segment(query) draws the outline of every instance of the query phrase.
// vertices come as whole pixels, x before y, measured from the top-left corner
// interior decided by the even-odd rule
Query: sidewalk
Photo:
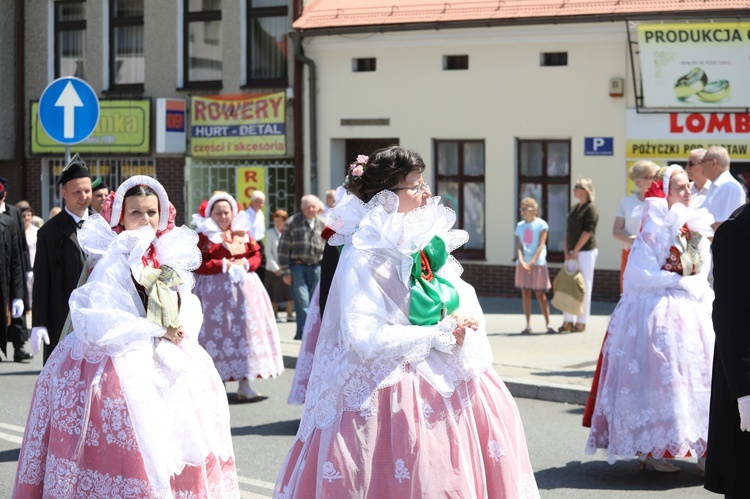
[[[553,335],[543,334],[545,323],[536,303],[533,299],[532,335],[519,335],[526,325],[520,298],[479,297],[486,317],[488,336],[494,355],[494,367],[515,397],[529,398],[583,405],[587,398],[609,315],[615,307],[616,303],[592,302],[592,313],[585,332]],[[279,327],[282,350],[286,367],[293,368],[296,363],[300,342],[293,339],[295,328],[295,323],[282,323]],[[552,326],[556,328],[562,324],[562,314],[553,310]]]

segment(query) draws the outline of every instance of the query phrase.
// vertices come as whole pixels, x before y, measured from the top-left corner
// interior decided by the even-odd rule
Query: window
[[[352,68],[353,72],[371,72],[376,71],[376,58],[356,58],[352,60]]]
[[[570,140],[518,140],[518,198],[515,206],[520,206],[520,201],[526,197],[533,197],[539,205],[539,217],[545,220],[549,225],[547,248],[549,261],[563,261],[563,245],[567,216],[570,205]]]
[[[143,85],[145,77],[144,38],[144,0],[110,0],[110,22],[109,65],[111,90],[124,90],[143,91]]]
[[[221,0],[184,0],[183,57],[184,87],[212,88],[221,87],[223,74],[222,55],[221,8]]]
[[[287,0],[247,0],[247,35],[248,45],[247,50],[248,86],[263,87],[287,87],[288,34],[290,23],[288,16]]]
[[[74,76],[82,79],[86,77],[84,62],[85,58],[85,32],[86,28],[85,11],[85,3],[81,0],[62,0],[54,3],[54,10],[55,52],[54,65],[55,77]]]
[[[568,55],[567,52],[557,52],[553,53],[542,53],[540,59],[540,66],[567,66]]]
[[[469,234],[469,242],[455,253],[459,256],[468,259],[485,259],[485,167],[484,140],[435,140],[435,155],[437,167],[434,193],[441,196],[444,203],[457,213],[457,227],[466,230]]]
[[[447,55],[443,57],[443,70],[468,70],[469,62],[469,55]]]

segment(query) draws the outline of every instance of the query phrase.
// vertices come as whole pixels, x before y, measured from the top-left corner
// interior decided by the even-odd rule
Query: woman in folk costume
[[[193,222],[199,235],[198,247],[202,255],[202,263],[197,270],[195,292],[202,302],[204,319],[200,342],[212,357],[223,381],[240,381],[237,396],[238,400],[258,400],[261,396],[251,388],[249,380],[257,378],[275,378],[283,372],[283,361],[278,333],[273,310],[268,294],[255,272],[261,264],[261,247],[250,236],[250,219],[244,211],[240,211],[234,198],[226,192],[217,192],[208,200],[203,203],[198,214],[193,215]]]
[[[461,267],[449,253],[467,241],[466,231],[452,230],[456,214],[439,203],[422,180],[425,164],[417,153],[395,146],[377,151],[370,158],[360,155],[350,169],[346,186],[353,194],[332,209],[328,219],[334,232],[328,244],[343,246],[324,312],[300,428],[277,479],[275,494],[278,498],[305,497],[539,497],[517,408],[507,389],[491,367],[492,355],[486,336],[484,318],[474,290],[460,278]]]
[[[129,179],[107,198],[102,215],[91,216],[77,235],[93,269],[86,284],[74,291],[70,298],[73,331],[56,347],[37,380],[20,455],[13,498],[45,497],[239,497],[230,430],[228,405],[222,383],[210,357],[197,342],[202,316],[197,298],[191,292],[193,281],[191,271],[200,264],[196,233],[185,227],[174,228],[174,210],[163,187],[153,178],[138,175]]]
[[[708,238],[712,236],[713,217],[704,209],[689,209],[690,191],[688,176],[679,165],[671,165],[661,181],[654,182],[648,192],[642,229],[633,244],[624,275],[624,292],[609,322],[607,338],[603,347],[597,398],[593,412],[586,453],[593,454],[597,448],[604,449],[611,464],[619,457],[626,458],[638,457],[642,468],[648,465],[661,472],[674,472],[680,469],[664,458],[695,456],[702,471],[707,442],[712,358],[714,337],[711,315],[713,296],[707,277],[711,264]]]

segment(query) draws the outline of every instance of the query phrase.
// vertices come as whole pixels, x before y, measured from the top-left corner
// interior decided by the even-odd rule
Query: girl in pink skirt
[[[199,235],[198,247],[202,255],[202,263],[196,271],[195,293],[201,300],[204,316],[204,321],[200,337],[201,344],[210,354],[223,381],[240,381],[236,399],[251,401],[260,399],[260,395],[251,388],[249,381],[258,378],[275,378],[283,372],[283,361],[277,327],[270,298],[256,272],[261,263],[260,245],[250,237],[250,221],[246,213],[239,210],[235,199],[227,192],[218,192],[202,204],[198,214],[193,215],[193,222]]]
[[[240,497],[230,431],[228,403],[220,379],[211,359],[197,341],[202,316],[197,298],[190,292],[193,282],[191,271],[200,264],[196,233],[186,227],[174,228],[174,210],[162,186],[153,178],[138,175],[127,180],[106,199],[102,213],[89,217],[77,235],[93,269],[86,284],[73,291],[69,300],[73,330],[56,346],[37,380],[20,453],[13,498],[42,498],[136,497],[141,498],[189,497],[217,498]]]
[[[529,458],[517,405],[492,367],[492,356],[485,329],[485,321],[474,290],[460,278],[461,267],[449,253],[469,239],[465,231],[452,229],[456,215],[432,195],[422,176],[425,166],[419,154],[395,146],[376,151],[371,158],[360,156],[351,166],[346,188],[353,193],[331,209],[328,221],[335,232],[328,244],[343,247],[324,310],[300,427],[278,476],[274,496],[280,498],[397,498],[414,497],[535,498],[539,496]]]
[[[551,287],[546,261],[546,243],[549,228],[547,222],[538,217],[538,204],[534,198],[526,197],[521,202],[520,212],[523,220],[517,224],[515,231],[517,246],[517,264],[515,278],[515,286],[521,289],[522,293],[523,307],[527,325],[521,334],[531,334],[530,318],[531,314],[531,293],[534,292],[546,321],[546,331],[549,335],[557,332],[550,326],[550,313],[546,293]]]

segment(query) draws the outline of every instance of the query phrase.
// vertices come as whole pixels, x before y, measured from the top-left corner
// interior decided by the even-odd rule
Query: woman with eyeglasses
[[[460,278],[461,267],[449,253],[468,240],[466,231],[452,229],[456,214],[433,197],[423,178],[424,162],[418,153],[395,146],[376,151],[369,157],[360,155],[352,165],[345,184],[349,192],[330,212],[328,220],[334,232],[328,244],[343,247],[323,314],[314,362],[298,433],[278,476],[274,496],[287,498],[340,497],[374,498],[395,497],[491,497],[534,498],[539,497],[516,404],[492,366],[492,356],[485,329],[485,321],[474,290]]]
[[[645,194],[651,184],[658,169],[658,165],[652,161],[642,160],[631,165],[628,173],[629,177],[634,183],[636,188],[634,192],[621,200],[613,226],[613,237],[622,243],[620,274],[620,293],[623,289],[623,276],[632,244],[640,230],[642,214],[642,208],[645,204]]]
[[[597,208],[594,204],[595,194],[593,182],[587,178],[579,177],[574,186],[573,195],[579,202],[571,208],[568,215],[564,240],[565,265],[570,261],[574,261],[583,276],[586,288],[583,303],[583,313],[577,316],[564,312],[564,322],[557,332],[584,332],[589,317],[595,265],[598,253],[595,237],[596,228],[599,216]]]

